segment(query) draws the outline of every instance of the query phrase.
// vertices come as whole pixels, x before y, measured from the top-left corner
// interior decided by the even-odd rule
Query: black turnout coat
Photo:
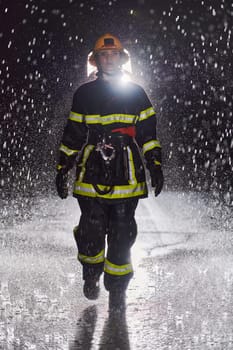
[[[76,162],[76,178],[73,192],[74,196],[97,197],[113,200],[128,198],[139,198],[146,197],[148,192],[145,176],[145,164],[153,162],[161,163],[158,155],[161,147],[156,137],[156,117],[155,112],[143,88],[133,82],[122,82],[121,79],[114,84],[99,78],[87,83],[78,88],[74,95],[71,111],[64,131],[60,147],[60,160],[58,168],[70,169]]]

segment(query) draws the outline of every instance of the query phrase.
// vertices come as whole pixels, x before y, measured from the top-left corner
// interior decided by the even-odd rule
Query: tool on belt
[[[102,190],[99,188],[98,184],[93,184],[95,191],[101,195],[107,194],[111,192],[114,186],[113,181],[113,176],[117,176],[117,174],[122,172],[122,166],[124,167],[123,171],[124,175],[124,178],[127,182],[129,179],[129,172],[128,157],[127,146],[131,140],[135,137],[135,127],[128,127],[124,128],[120,128],[112,130],[110,135],[102,135],[101,140],[97,143],[95,151],[100,153],[104,166],[104,172],[105,180],[110,184],[106,186],[106,189]],[[119,151],[122,153],[123,160],[122,164],[119,160],[117,156]],[[115,162],[113,166],[114,160]]]
[[[116,153],[116,150],[112,144],[108,143],[106,143],[106,140],[105,135],[101,141],[102,142],[98,142],[95,150],[100,153],[101,156],[104,161],[105,167],[105,176],[107,180],[111,182],[112,179],[111,162],[115,157]],[[113,185],[108,186],[105,190],[101,190],[98,186],[97,184],[93,184],[95,191],[101,195],[103,195],[107,194],[111,192],[113,188]]]
[[[103,139],[101,142],[97,143],[96,150],[98,153],[99,151],[103,159],[106,163],[107,164],[109,164],[111,160],[115,158],[116,151],[112,144],[108,144],[107,145],[106,140],[104,136]]]

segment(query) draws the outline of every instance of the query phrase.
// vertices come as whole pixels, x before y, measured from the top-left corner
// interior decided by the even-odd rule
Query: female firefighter
[[[99,276],[104,272],[104,285],[109,294],[109,308],[125,307],[125,292],[133,273],[133,269],[130,256],[130,250],[135,240],[137,233],[137,228],[135,220],[135,211],[139,198],[147,198],[148,192],[145,175],[144,162],[150,173],[152,186],[155,187],[155,197],[161,192],[163,185],[163,175],[161,167],[161,147],[156,135],[156,121],[155,112],[145,92],[139,85],[129,82],[122,84],[122,67],[127,61],[129,57],[118,38],[110,34],[105,34],[98,39],[92,52],[89,56],[89,63],[97,68],[97,79],[80,86],[74,94],[72,108],[63,135],[60,147],[60,157],[57,169],[56,183],[58,195],[62,198],[66,198],[68,194],[67,183],[68,172],[76,162],[76,177],[73,194],[77,198],[81,212],[80,222],[74,231],[74,234],[78,249],[78,259],[83,266],[84,294],[88,299],[96,299],[99,294]]]

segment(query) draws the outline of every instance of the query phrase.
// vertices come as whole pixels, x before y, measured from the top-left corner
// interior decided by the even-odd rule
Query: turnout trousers
[[[123,291],[127,288],[129,281],[133,275],[130,250],[137,236],[137,225],[134,217],[136,208],[138,203],[138,199],[129,199],[118,202],[110,203],[110,201],[98,198],[88,198],[79,196],[78,201],[81,211],[80,223],[74,231],[74,235],[78,249],[78,259],[81,263],[83,267],[83,279],[98,279],[104,271],[104,287],[109,291],[118,289]]]

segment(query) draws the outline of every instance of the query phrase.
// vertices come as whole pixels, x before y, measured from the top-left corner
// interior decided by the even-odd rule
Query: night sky
[[[232,41],[233,3],[227,0],[205,1],[198,0],[154,1],[150,0],[124,1],[114,0],[110,1],[40,0],[17,0],[13,1],[0,1],[0,49],[1,122],[0,141],[1,197],[32,194],[45,191],[54,192],[54,181],[57,152],[63,127],[69,112],[73,94],[77,87],[86,80],[86,64],[87,56],[97,38],[104,33],[109,32],[119,37],[131,55],[134,77],[146,90],[158,113],[158,134],[164,150],[164,169],[166,180],[166,188],[203,191],[211,192],[217,196],[223,196],[228,202],[232,191],[232,158],[233,154],[232,127],[232,72]]]

